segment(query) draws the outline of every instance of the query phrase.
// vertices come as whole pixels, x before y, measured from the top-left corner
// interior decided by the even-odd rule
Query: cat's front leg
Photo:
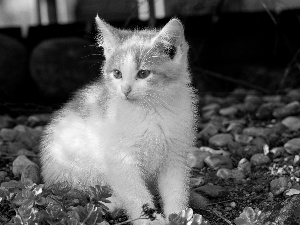
[[[143,209],[143,205],[148,204],[150,208],[154,208],[152,196],[146,186],[145,182],[142,178],[141,170],[137,165],[127,164],[123,161],[118,163],[114,163],[114,165],[107,174],[107,178],[108,182],[114,193],[121,203],[123,208],[124,208],[131,219],[135,219],[140,217],[142,213]],[[138,220],[133,223],[136,225],[147,224],[150,220],[141,219],[143,220]]]
[[[165,217],[168,218],[170,214],[174,213],[178,213],[187,208],[188,200],[189,189],[188,191],[189,170],[188,167],[182,163],[173,163],[166,167],[164,171],[160,174],[158,182],[159,191],[162,198]]]

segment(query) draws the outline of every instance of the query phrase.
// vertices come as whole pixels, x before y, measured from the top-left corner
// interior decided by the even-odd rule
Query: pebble
[[[32,156],[38,156],[36,154],[31,151],[28,150],[24,148],[23,148],[19,150],[18,150],[16,154],[19,156],[19,155]]]
[[[273,131],[269,128],[257,127],[247,127],[249,128],[244,128],[243,133],[243,134],[255,137],[260,136],[264,137],[265,139],[269,139],[267,138],[272,132]]]
[[[229,121],[226,131],[226,132],[230,132],[232,134],[240,134],[242,131],[244,127],[244,125],[243,121],[231,120],[233,121]]]
[[[294,138],[288,141],[288,142],[284,144],[284,148],[288,153],[293,154],[299,154],[300,152],[300,138]]]
[[[251,158],[250,161],[252,164],[257,166],[264,165],[270,162],[270,158],[262,153],[258,153],[254,154]]]
[[[2,115],[4,116],[0,116],[0,129],[5,128],[11,128],[13,126],[14,122],[14,121],[11,117],[7,115]]]
[[[300,101],[300,89],[293,89],[289,91],[286,95],[286,96],[290,102],[295,101]]]
[[[218,170],[216,174],[216,176],[225,180],[227,180],[231,178],[232,178],[232,171],[230,169],[224,168],[222,168]]]
[[[223,116],[229,117],[233,117],[238,113],[238,109],[237,107],[233,105],[234,106],[228,106],[230,107],[223,108],[219,110],[219,114]]]
[[[260,148],[263,148],[266,144],[267,146],[267,143],[265,139],[261,136],[258,136],[254,138],[251,143],[252,144]]]
[[[207,151],[203,151],[198,148],[194,148],[192,153],[188,154],[188,163],[190,167],[201,169],[205,166],[204,162],[205,158],[211,155],[211,153]]]
[[[239,134],[235,134],[234,136],[234,140],[239,143],[243,145],[245,145],[250,144],[250,143],[253,139],[253,137],[248,135]]]
[[[245,173],[241,170],[235,169],[234,169],[230,172],[232,172],[232,178],[234,178],[236,180],[241,181],[239,180],[244,180],[246,177]]]
[[[212,198],[216,198],[225,196],[227,193],[227,189],[221,186],[217,185],[207,184],[194,189],[194,191],[203,194],[205,196],[211,197]]]
[[[5,181],[5,177],[8,175],[6,171],[0,171],[0,183],[4,182]]]
[[[217,111],[212,110],[204,112],[201,116],[203,120],[208,121],[214,116],[218,113],[215,112]]]
[[[40,182],[40,178],[39,167],[33,164],[34,165],[28,165],[24,167],[21,173],[21,182],[26,183],[32,184],[31,183],[39,184]]]
[[[276,196],[282,193],[288,189],[288,183],[287,178],[283,177],[282,177],[275,179],[270,182],[270,190],[274,195],[275,196]]]
[[[202,111],[211,111],[212,110],[216,112],[217,111],[220,109],[220,104],[216,103],[212,103],[208,104],[203,107],[202,106]]]
[[[220,133],[222,134],[217,134],[213,136],[209,139],[209,144],[213,146],[214,147],[227,147],[229,143],[231,143],[233,140],[233,136],[231,134],[225,133]]]
[[[221,168],[225,168],[232,169],[233,167],[231,158],[227,156],[219,155],[213,155],[206,157],[204,160],[207,165],[211,168],[215,170],[217,170]]]
[[[237,169],[244,172],[244,174],[249,175],[251,172],[251,164],[246,158],[242,158],[238,163]]]
[[[268,119],[273,117],[273,112],[275,108],[281,107],[284,105],[280,103],[268,102],[263,104],[257,109],[255,116],[259,119]]]
[[[36,166],[38,169],[38,165],[30,160],[25,156],[23,155],[18,156],[13,162],[12,165],[12,171],[15,176],[21,175],[23,170],[24,170],[24,168],[30,165]]]
[[[285,151],[286,152],[284,147],[274,147],[276,148],[272,148],[270,151],[272,154],[273,152],[273,158],[278,158],[284,155]]]
[[[239,152],[238,151],[238,155],[245,158],[250,158],[254,155],[259,153],[263,153],[263,149],[255,145],[248,145],[241,149],[243,151]]]
[[[196,177],[194,178],[190,178],[190,187],[195,187],[203,185],[205,182],[203,177]]]
[[[7,145],[7,152],[12,154],[16,154],[19,150],[25,148],[24,144],[23,144],[19,142],[8,142]]]
[[[15,138],[17,134],[17,131],[13,129],[7,128],[2,128],[0,132],[0,138],[5,141],[13,141]]]
[[[270,103],[277,102],[281,102],[282,100],[282,96],[278,95],[266,95],[262,97],[262,100],[265,102],[272,102]]]
[[[296,131],[300,130],[300,118],[298,117],[290,116],[288,117],[287,117],[281,121],[282,124],[291,130]]]
[[[211,137],[217,134],[219,129],[217,126],[211,123],[208,123],[202,131],[198,133],[197,138],[205,140],[207,140]]]
[[[249,94],[245,97],[244,102],[247,102],[257,105],[261,104],[262,100],[262,98],[256,95],[250,94]]]
[[[273,113],[273,116],[276,118],[283,118],[285,117],[294,115],[300,113],[300,105],[299,101],[294,101],[282,107],[276,108]]]

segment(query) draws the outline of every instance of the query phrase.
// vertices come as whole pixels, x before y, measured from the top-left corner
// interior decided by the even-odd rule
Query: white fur
[[[184,71],[177,80],[160,90],[153,90],[147,86],[147,78],[138,80],[133,78],[137,71],[133,56],[129,53],[124,59],[121,68],[124,78],[113,80],[110,84],[111,88],[108,94],[101,93],[103,88],[102,84],[93,84],[82,91],[80,96],[82,107],[88,112],[86,116],[81,115],[81,110],[74,109],[70,104],[65,106],[47,128],[42,143],[41,153],[42,171],[46,186],[59,182],[67,182],[72,188],[84,189],[88,186],[97,184],[110,186],[114,192],[114,196],[122,205],[132,219],[140,216],[144,203],[154,207],[153,198],[147,186],[148,182],[154,182],[162,199],[165,218],[172,213],[177,213],[186,208],[188,197],[188,177],[189,169],[187,165],[187,155],[191,150],[195,139],[194,128],[195,124],[194,95],[192,88],[188,87],[189,79],[188,71]],[[121,85],[132,85],[132,90],[128,100],[122,97]],[[146,220],[137,220],[136,224],[151,223]],[[102,96],[107,95],[107,99],[101,103]],[[166,223],[162,217],[157,223]],[[107,77],[113,74],[106,74]],[[74,101],[79,101],[75,97]]]

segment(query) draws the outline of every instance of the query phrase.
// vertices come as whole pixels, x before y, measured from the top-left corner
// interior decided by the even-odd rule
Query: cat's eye
[[[147,78],[150,74],[151,71],[149,70],[140,70],[137,74],[137,78],[142,79],[143,79]]]
[[[112,72],[114,77],[117,79],[121,79],[122,78],[122,74],[121,71],[120,71],[116,69],[115,68]]]

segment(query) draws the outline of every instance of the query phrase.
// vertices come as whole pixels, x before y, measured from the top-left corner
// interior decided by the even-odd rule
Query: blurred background
[[[95,28],[94,19],[97,14],[106,21],[119,28],[129,29],[151,27],[162,27],[171,17],[177,17],[181,19],[185,27],[185,34],[190,46],[190,65],[193,78],[193,83],[198,89],[200,93],[212,92],[219,93],[229,92],[238,87],[254,89],[263,93],[277,93],[289,88],[298,88],[300,83],[300,0],[294,0],[134,0],[0,0],[0,100],[2,108],[8,104],[30,103],[44,105],[64,102],[71,97],[74,90],[89,82],[99,75],[99,69],[103,60],[101,49],[95,47]]]

